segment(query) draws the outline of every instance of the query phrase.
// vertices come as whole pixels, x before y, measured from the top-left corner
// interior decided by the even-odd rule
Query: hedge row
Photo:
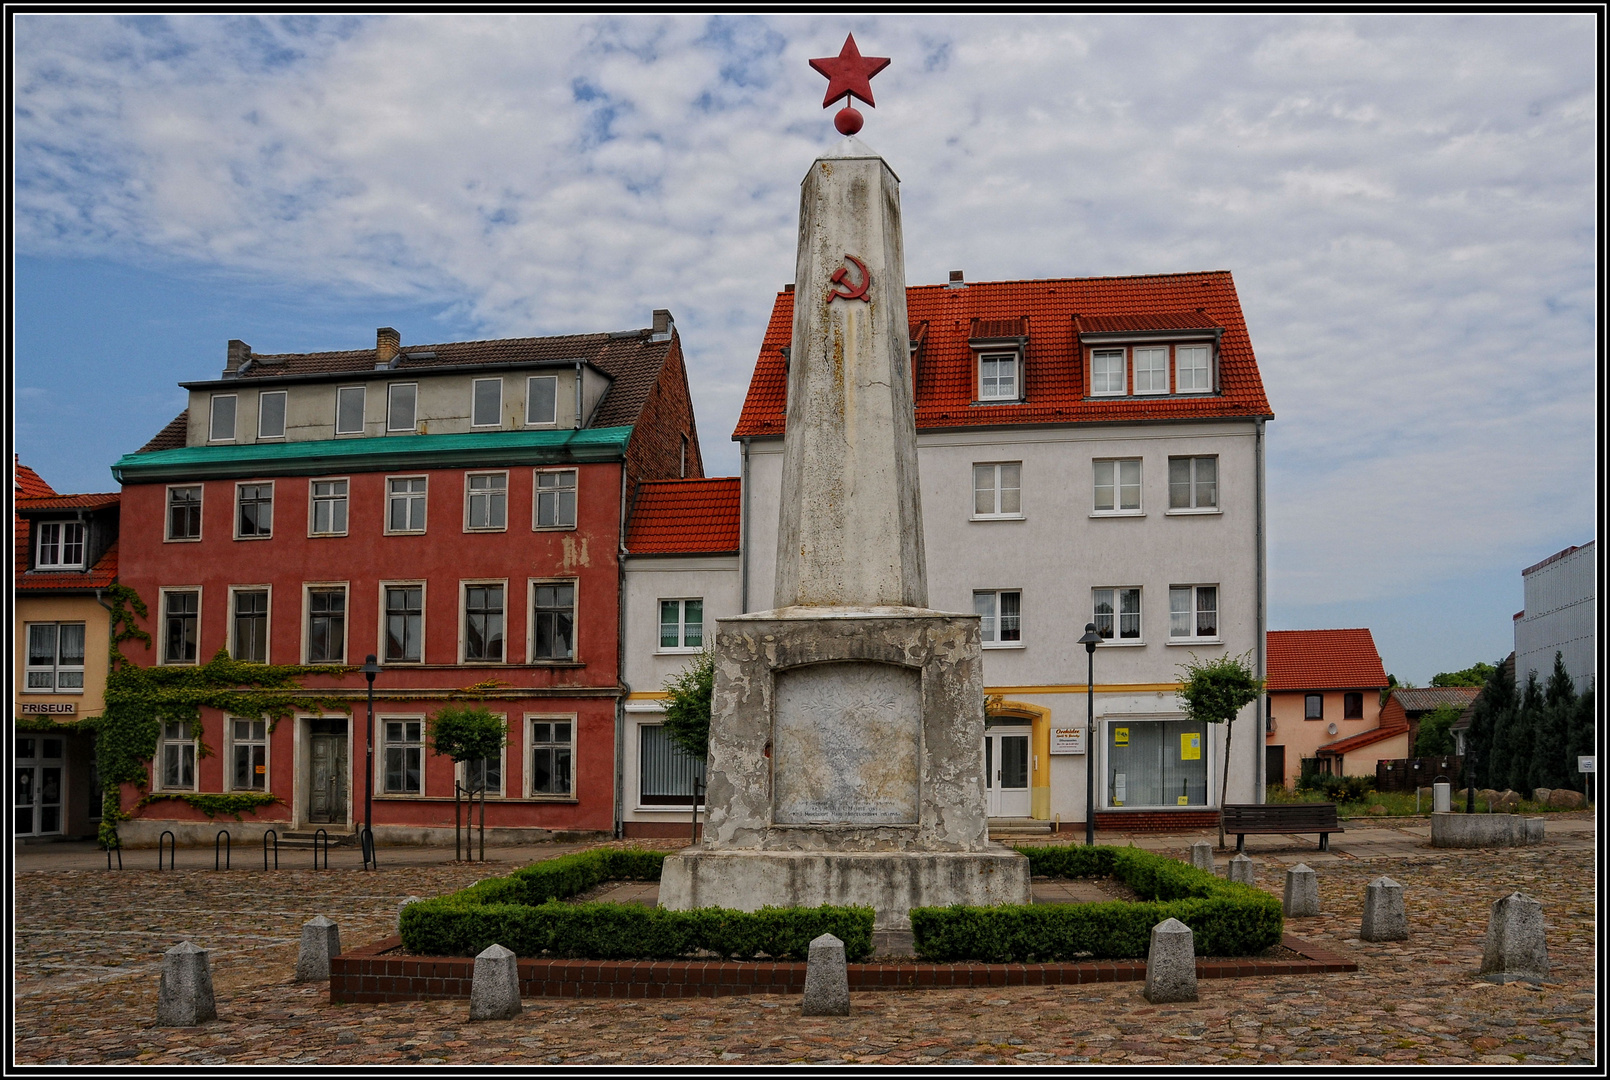
[[[1115,877],[1128,883],[1143,900],[1077,904],[974,907],[915,908],[911,913],[916,950],[921,959],[937,962],[1055,962],[1082,959],[1145,958],[1152,928],[1169,917],[1177,918],[1193,930],[1197,955],[1242,956],[1258,953],[1280,942],[1284,924],[1280,900],[1244,884],[1230,883],[1174,859],[1133,848],[1059,847],[1018,849],[1029,858],[1032,874],[1060,877]]]
[[[504,877],[486,879],[467,888],[440,898],[475,904],[507,903],[537,906],[552,900],[564,900],[609,881],[630,880],[659,881],[666,852],[635,849],[602,849],[563,856],[523,867]]]

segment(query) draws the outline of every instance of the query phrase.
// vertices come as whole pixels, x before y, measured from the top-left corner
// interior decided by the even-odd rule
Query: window
[[[1176,391],[1180,393],[1197,392],[1207,392],[1211,390],[1210,349],[1206,344],[1176,347]]]
[[[527,379],[526,425],[551,425],[556,423],[557,387],[558,380],[557,376],[535,376]]]
[[[38,538],[36,552],[36,569],[82,569],[85,564],[85,546],[86,526],[81,522],[42,522],[35,526]]]
[[[697,651],[703,648],[703,625],[702,598],[660,600],[660,627],[659,652]]]
[[[365,387],[361,386],[340,387],[337,391],[337,409],[335,433],[339,435],[350,434],[362,434],[364,430],[365,412]]]
[[[1092,395],[1121,395],[1126,393],[1125,353],[1121,348],[1116,350],[1093,350],[1091,354],[1092,370]]]
[[[347,534],[349,482],[344,479],[311,481],[310,498],[311,511],[310,536],[339,536]]]
[[[236,539],[272,537],[273,499],[273,483],[255,483],[251,484],[237,484],[237,520]]]
[[[534,661],[547,660],[569,660],[574,656],[574,597],[575,587],[573,583],[533,583],[532,657]]]
[[[574,722],[570,720],[534,719],[530,721],[531,731],[530,751],[531,755],[530,794],[534,796],[547,795],[569,795],[572,790],[573,768],[573,738]]]
[[[424,532],[426,524],[426,499],[427,477],[394,477],[387,480],[388,503],[386,531],[390,533]]]
[[[974,518],[997,517],[1021,517],[1021,463],[1001,463],[997,464],[975,464],[973,468],[974,505],[973,514]]]
[[[384,745],[384,761],[383,792],[391,794],[422,794],[423,720],[390,720],[383,721]]]
[[[502,389],[502,378],[490,378],[472,380],[472,426],[481,427],[501,426]]]
[[[399,383],[388,385],[387,431],[412,431],[416,430],[416,413],[417,383]]]
[[[639,727],[639,803],[644,806],[690,806],[694,800],[694,782],[698,782],[702,794],[704,787],[706,760],[691,758],[675,746],[661,724]]]
[[[287,391],[274,392],[264,392],[259,395],[258,439],[276,439],[285,437]]]
[[[465,616],[463,654],[465,661],[491,661],[502,662],[504,658],[504,601],[505,587],[501,584],[466,584],[464,588],[464,606]]]
[[[1208,585],[1191,586],[1170,586],[1170,637],[1177,639],[1214,639],[1218,637],[1217,587]]]
[[[210,402],[209,441],[234,441],[236,437],[236,413],[237,395],[231,394],[212,395]]]
[[[1141,461],[1137,459],[1098,459],[1093,461],[1094,493],[1094,513],[1137,513],[1141,511]]]
[[[394,663],[422,662],[423,584],[385,585],[384,590],[385,641],[383,651],[384,661]]]
[[[307,589],[307,663],[344,663],[345,656],[346,606],[346,590],[344,586],[332,587],[315,587]]]
[[[1210,799],[1210,729],[1200,721],[1108,717],[1105,741],[1107,804],[1128,807],[1207,806]]]
[[[231,655],[235,660],[262,663],[267,662],[268,646],[269,592],[262,589],[237,589],[232,592],[232,640]]]
[[[1323,718],[1323,695],[1317,693],[1305,694],[1305,720],[1319,720]]]
[[[1168,364],[1168,346],[1137,347],[1133,350],[1134,364],[1135,394],[1165,394],[1169,392]]]
[[[1343,695],[1344,709],[1344,719],[1363,719],[1363,696],[1361,692],[1348,692]]]
[[[232,789],[242,791],[267,791],[267,726],[264,720],[231,719],[232,759]]]
[[[980,355],[979,400],[1015,400],[1020,396],[1018,384],[1018,357],[1016,353]]]
[[[974,591],[973,596],[975,612],[981,616],[981,641],[987,647],[1021,643],[1021,591]]]
[[[541,471],[536,472],[535,529],[560,528],[574,528],[576,521],[576,498],[577,474],[575,470]]]
[[[489,795],[501,795],[503,791],[501,752],[498,757],[461,762],[458,772],[460,781],[468,791],[478,793],[484,789]]]
[[[1169,457],[1170,510],[1198,509],[1217,509],[1217,456],[1201,456],[1197,457]]]
[[[27,630],[28,647],[25,680],[27,693],[65,692],[81,693],[84,686],[85,623],[53,623],[28,623]]]
[[[1099,588],[1093,590],[1094,618],[1098,633],[1103,639],[1114,640],[1115,620],[1118,641],[1141,641],[1141,590],[1137,587]]]
[[[507,472],[471,474],[466,476],[466,529],[471,530],[500,531],[506,529]]]
[[[196,750],[194,729],[190,723],[169,721],[162,724],[160,745],[158,755],[160,772],[159,784],[162,789],[194,789]]]
[[[201,536],[201,516],[202,486],[168,487],[167,540],[199,540]]]
[[[163,664],[188,664],[197,662],[200,591],[183,590],[163,592]]]

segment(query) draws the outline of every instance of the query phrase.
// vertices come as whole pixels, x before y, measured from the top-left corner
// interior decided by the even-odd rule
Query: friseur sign
[[[20,710],[22,714],[58,714],[73,715],[76,711],[76,704],[72,702],[51,702],[49,703],[20,703]]]

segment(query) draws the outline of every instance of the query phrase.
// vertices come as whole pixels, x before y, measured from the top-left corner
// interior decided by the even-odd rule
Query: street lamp
[[[378,665],[374,654],[368,654],[361,670],[367,681],[366,777],[365,782],[365,834],[360,840],[364,850],[366,868],[375,861],[373,847],[372,816],[374,723],[374,680],[383,669]]]
[[[1087,778],[1086,845],[1093,846],[1095,838],[1094,776],[1096,755],[1093,716],[1093,655],[1096,647],[1102,640],[1096,629],[1095,623],[1087,623],[1085,634],[1078,641],[1085,646],[1087,653],[1087,692],[1086,767]]]

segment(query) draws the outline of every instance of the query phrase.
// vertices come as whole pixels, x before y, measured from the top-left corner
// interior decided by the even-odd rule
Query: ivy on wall
[[[159,801],[181,801],[205,814],[209,818],[215,818],[220,814],[229,813],[237,821],[242,821],[241,812],[255,813],[258,808],[284,802],[276,795],[258,792],[198,793],[191,792],[175,792],[171,793],[150,793],[141,798],[134,808],[138,809]]]

